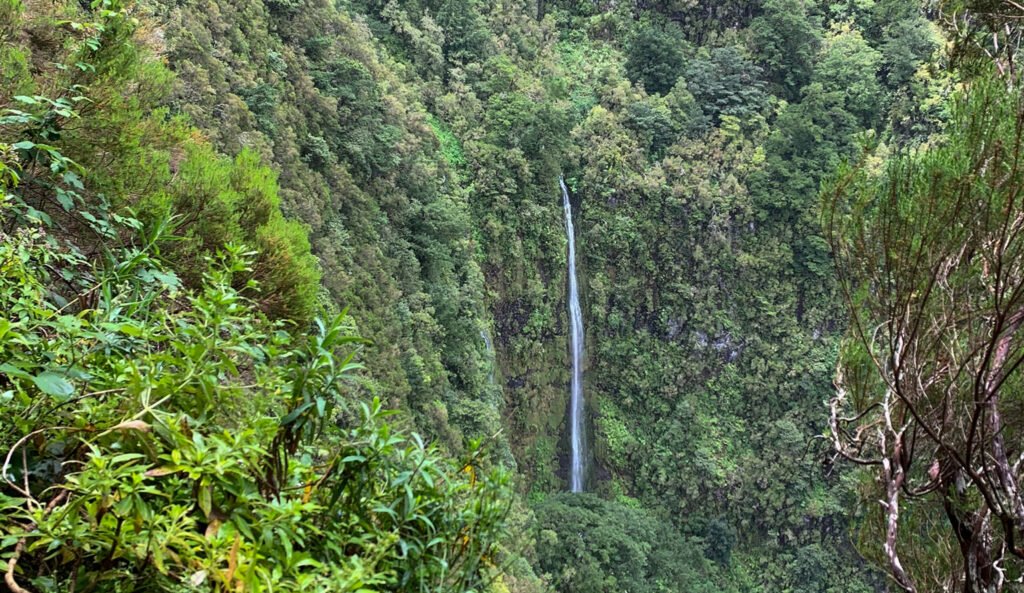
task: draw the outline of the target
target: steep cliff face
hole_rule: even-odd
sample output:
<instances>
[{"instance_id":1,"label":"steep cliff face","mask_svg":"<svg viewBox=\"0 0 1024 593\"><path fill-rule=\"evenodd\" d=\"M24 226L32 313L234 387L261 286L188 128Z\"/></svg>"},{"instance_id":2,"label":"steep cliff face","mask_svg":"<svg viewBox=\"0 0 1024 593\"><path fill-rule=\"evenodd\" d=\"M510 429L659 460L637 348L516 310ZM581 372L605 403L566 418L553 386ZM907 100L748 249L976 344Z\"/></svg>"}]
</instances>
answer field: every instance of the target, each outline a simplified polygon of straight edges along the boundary
<instances>
[{"instance_id":1,"label":"steep cliff face","mask_svg":"<svg viewBox=\"0 0 1024 593\"><path fill-rule=\"evenodd\" d=\"M188 116L224 151L255 150L278 171L284 213L306 224L323 272L324 304L351 309L361 332L374 342L368 359L374 381L366 389L383 394L392 405L413 411L418 425L457 451L465 438L498 434L501 393L487 380L490 357L478 335L489 326L478 243L465 184L459 181L460 147L448 132L449 145L440 145L448 126L430 115L420 99L426 83L408 76L409 66L392 58L359 13L325 3L199 2L153 4L166 46L165 59L177 76L169 107Z\"/></svg>"},{"instance_id":2,"label":"steep cliff face","mask_svg":"<svg viewBox=\"0 0 1024 593\"><path fill-rule=\"evenodd\" d=\"M564 337L564 237L559 223L557 173L569 138L565 107L546 89L554 30L551 22L536 23L524 5L466 6L387 3L336 7L326 3L188 2L152 5L161 29L167 63L178 74L169 107L190 117L224 151L255 150L278 170L284 212L309 226L313 249L322 263L326 302L338 307L350 307L362 333L374 341L370 363L375 388L394 405L414 411L417 425L457 451L465 438L496 437L498 457L512 464L505 442L514 442L523 475L546 491L559 488L557 440L563 425L568 375ZM493 332L499 372L490 380L491 357L478 335Z\"/></svg>"}]
</instances>

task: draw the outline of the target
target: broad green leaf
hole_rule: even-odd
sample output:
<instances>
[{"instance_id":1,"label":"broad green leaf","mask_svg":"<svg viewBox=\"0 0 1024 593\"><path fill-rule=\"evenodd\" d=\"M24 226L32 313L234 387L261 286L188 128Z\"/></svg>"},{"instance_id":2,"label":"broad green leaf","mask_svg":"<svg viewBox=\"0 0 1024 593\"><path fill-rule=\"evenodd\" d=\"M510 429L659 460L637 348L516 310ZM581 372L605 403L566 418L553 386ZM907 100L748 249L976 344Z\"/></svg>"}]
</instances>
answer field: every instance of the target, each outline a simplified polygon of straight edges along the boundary
<instances>
[{"instance_id":1,"label":"broad green leaf","mask_svg":"<svg viewBox=\"0 0 1024 593\"><path fill-rule=\"evenodd\" d=\"M67 171L61 176L64 182L73 187L79 190L84 189L84 185L81 180L77 174L71 171Z\"/></svg>"},{"instance_id":2,"label":"broad green leaf","mask_svg":"<svg viewBox=\"0 0 1024 593\"><path fill-rule=\"evenodd\" d=\"M143 335L143 330L137 326L129 323L123 323L118 326L118 330L122 333L129 336L134 337L138 337Z\"/></svg>"},{"instance_id":3,"label":"broad green leaf","mask_svg":"<svg viewBox=\"0 0 1024 593\"><path fill-rule=\"evenodd\" d=\"M32 380L40 390L49 395L62 399L68 399L74 392L74 386L61 375L53 372L47 371L33 377Z\"/></svg>"},{"instance_id":4,"label":"broad green leaf","mask_svg":"<svg viewBox=\"0 0 1024 593\"><path fill-rule=\"evenodd\" d=\"M72 192L69 192L60 188L56 188L56 199L65 211L69 211L73 209L74 205L74 198Z\"/></svg>"},{"instance_id":5,"label":"broad green leaf","mask_svg":"<svg viewBox=\"0 0 1024 593\"><path fill-rule=\"evenodd\" d=\"M111 463L115 464L119 464L127 461L131 461L139 459L144 458L144 455L136 453L123 453L115 456L111 458Z\"/></svg>"},{"instance_id":6,"label":"broad green leaf","mask_svg":"<svg viewBox=\"0 0 1024 593\"><path fill-rule=\"evenodd\" d=\"M198 494L198 503L202 511L207 518L212 514L212 485L201 485Z\"/></svg>"},{"instance_id":7,"label":"broad green leaf","mask_svg":"<svg viewBox=\"0 0 1024 593\"><path fill-rule=\"evenodd\" d=\"M3 364L0 364L0 374L23 379L27 379L32 378L30 374L19 368L7 363Z\"/></svg>"},{"instance_id":8,"label":"broad green leaf","mask_svg":"<svg viewBox=\"0 0 1024 593\"><path fill-rule=\"evenodd\" d=\"M281 421L281 425L288 425L295 421L299 416L307 410L314 405L313 402L306 402L294 410L290 413Z\"/></svg>"}]
</instances>

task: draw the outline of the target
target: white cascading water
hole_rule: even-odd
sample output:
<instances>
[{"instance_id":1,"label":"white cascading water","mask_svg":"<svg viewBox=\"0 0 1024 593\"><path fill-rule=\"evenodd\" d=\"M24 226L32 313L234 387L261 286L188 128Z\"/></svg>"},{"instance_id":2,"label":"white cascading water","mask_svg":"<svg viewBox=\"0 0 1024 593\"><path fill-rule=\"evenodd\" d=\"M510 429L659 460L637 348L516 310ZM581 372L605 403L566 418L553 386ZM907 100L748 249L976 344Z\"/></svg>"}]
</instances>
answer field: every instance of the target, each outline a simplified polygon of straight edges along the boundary
<instances>
[{"instance_id":1,"label":"white cascading water","mask_svg":"<svg viewBox=\"0 0 1024 593\"><path fill-rule=\"evenodd\" d=\"M494 369L495 365L493 345L490 336L487 331L481 330L480 335L484 342L487 354L489 358L489 363L490 367L488 373L488 380L489 384L494 384L495 375L495 371Z\"/></svg>"},{"instance_id":2,"label":"white cascading water","mask_svg":"<svg viewBox=\"0 0 1024 593\"><path fill-rule=\"evenodd\" d=\"M571 464L570 492L583 492L585 466L584 409L584 401L582 381L582 368L584 348L583 341L583 324L577 284L574 230L571 205L568 190L563 178L559 177L559 182L562 193L568 244L569 307L572 368L570 410Z\"/></svg>"}]
</instances>

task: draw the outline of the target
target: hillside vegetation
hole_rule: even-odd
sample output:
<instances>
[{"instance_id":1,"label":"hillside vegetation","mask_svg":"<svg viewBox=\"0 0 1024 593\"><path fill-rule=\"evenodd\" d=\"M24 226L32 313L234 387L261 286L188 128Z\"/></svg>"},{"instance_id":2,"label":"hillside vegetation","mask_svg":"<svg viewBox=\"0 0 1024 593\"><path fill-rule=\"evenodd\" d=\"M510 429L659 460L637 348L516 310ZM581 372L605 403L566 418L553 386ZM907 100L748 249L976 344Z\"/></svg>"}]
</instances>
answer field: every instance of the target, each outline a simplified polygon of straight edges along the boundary
<instances>
[{"instance_id":1,"label":"hillside vegetation","mask_svg":"<svg viewBox=\"0 0 1024 593\"><path fill-rule=\"evenodd\" d=\"M898 172L983 153L1015 172L1016 158L972 151L982 133L1019 148L1020 108L1014 57L1019 37L1013 3L891 0L661 0L625 2L569 0L0 0L0 456L0 568L11 591L457 591L594 593L618 591L855 592L940 589L978 581L953 547L984 540L996 591L1021 576L1013 528L998 536L939 535L944 513L964 522L1024 520L957 482L966 461L919 485L920 494L959 488L957 496L913 506L899 545L919 549L902 581L892 562L892 513L880 513L876 467L901 458L884 437L871 460L860 459L865 441L845 442L839 421L885 424L887 369L880 343L856 347L860 319L879 328L899 315L870 299L921 293L874 273L922 244L871 231L891 222L877 200L908 191ZM570 353L562 176L572 199L586 345L585 384L589 442L586 494L568 494ZM1021 498L1008 473L1019 450L1010 431L1000 496ZM1012 427L1020 412L1019 381L1005 381L1005 416ZM1016 176L1006 199L988 209L994 220L1015 220ZM1012 290L993 339L1019 329ZM835 401L851 376L864 380L855 401ZM1002 124L970 127L965 103ZM988 267L963 281L981 294ZM1012 100L974 99L995 85ZM925 478L932 459L903 468ZM895 437L916 442L926 422ZM888 239L881 254L866 248L876 236ZM919 241L938 244L938 226ZM887 213L926 221L928 213ZM954 232L950 250L970 241ZM969 224L949 214L951 229Z\"/></svg>"}]
</instances>

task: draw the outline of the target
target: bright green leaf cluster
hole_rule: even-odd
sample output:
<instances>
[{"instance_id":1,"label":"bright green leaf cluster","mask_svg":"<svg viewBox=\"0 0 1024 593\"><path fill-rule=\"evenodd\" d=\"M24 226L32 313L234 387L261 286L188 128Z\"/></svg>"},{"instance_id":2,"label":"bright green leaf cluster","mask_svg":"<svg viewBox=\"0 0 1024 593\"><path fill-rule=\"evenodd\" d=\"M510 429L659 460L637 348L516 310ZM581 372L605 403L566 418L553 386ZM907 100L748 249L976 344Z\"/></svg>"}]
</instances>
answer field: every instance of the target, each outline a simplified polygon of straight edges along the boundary
<instances>
[{"instance_id":1,"label":"bright green leaf cluster","mask_svg":"<svg viewBox=\"0 0 1024 593\"><path fill-rule=\"evenodd\" d=\"M232 287L233 277L248 270L245 251L228 245L210 264L198 290L181 290L175 276L151 253L162 237L152 237L139 248L112 253L100 267L70 256L53 257L54 244L39 226L22 226L0 245L0 417L5 418L0 450L6 456L0 493L0 557L16 559L15 578L42 591L57 588L134 590L143 581L149 590L172 591L189 584L203 590L298 591L464 591L489 577L508 502L504 475L483 471L475 453L459 463L442 457L415 435L409 438L389 428L378 400L362 404L355 396L353 350L361 341L347 333L343 315L318 327L308 338L294 338L255 313L253 303ZM57 302L50 294L54 269L84 289Z\"/></svg>"}]
</instances>

